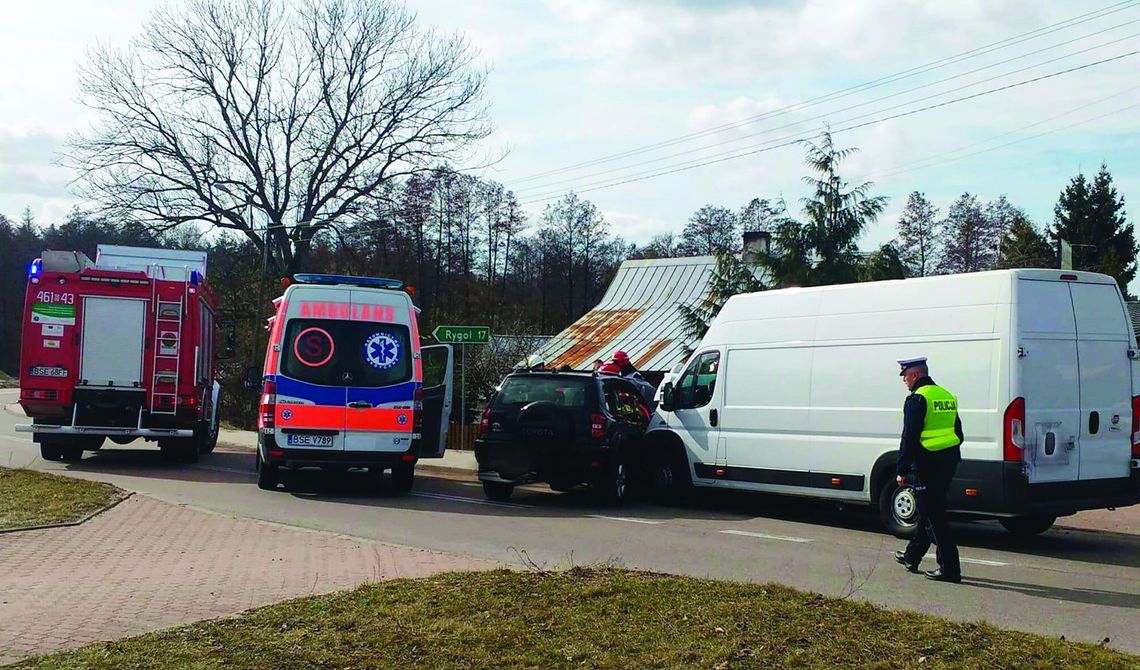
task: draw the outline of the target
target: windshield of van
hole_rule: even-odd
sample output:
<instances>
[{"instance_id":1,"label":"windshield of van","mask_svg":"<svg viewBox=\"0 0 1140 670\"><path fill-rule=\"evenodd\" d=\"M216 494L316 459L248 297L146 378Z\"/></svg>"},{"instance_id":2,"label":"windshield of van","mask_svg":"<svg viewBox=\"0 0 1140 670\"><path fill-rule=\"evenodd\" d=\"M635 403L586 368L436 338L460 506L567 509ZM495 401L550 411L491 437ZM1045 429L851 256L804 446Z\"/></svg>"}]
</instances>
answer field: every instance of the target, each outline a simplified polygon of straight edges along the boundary
<instances>
[{"instance_id":1,"label":"windshield of van","mask_svg":"<svg viewBox=\"0 0 1140 670\"><path fill-rule=\"evenodd\" d=\"M564 407L582 408L587 405L590 385L594 384L593 378L584 377L519 375L506 378L494 400L492 409L516 409L531 402L548 401Z\"/></svg>"},{"instance_id":2,"label":"windshield of van","mask_svg":"<svg viewBox=\"0 0 1140 670\"><path fill-rule=\"evenodd\" d=\"M281 344L281 374L300 381L327 386L380 387L406 382L412 379L413 359L408 327L402 325L361 321L318 319L291 319L288 324Z\"/></svg>"}]
</instances>

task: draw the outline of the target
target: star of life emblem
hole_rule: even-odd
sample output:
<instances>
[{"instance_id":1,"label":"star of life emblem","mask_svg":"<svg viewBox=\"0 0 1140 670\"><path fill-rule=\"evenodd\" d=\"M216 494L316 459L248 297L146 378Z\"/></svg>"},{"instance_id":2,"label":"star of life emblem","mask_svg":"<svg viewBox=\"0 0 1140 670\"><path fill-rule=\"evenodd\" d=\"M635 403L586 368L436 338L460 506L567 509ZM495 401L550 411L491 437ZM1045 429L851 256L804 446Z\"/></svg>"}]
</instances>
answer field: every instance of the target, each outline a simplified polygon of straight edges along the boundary
<instances>
[{"instance_id":1,"label":"star of life emblem","mask_svg":"<svg viewBox=\"0 0 1140 670\"><path fill-rule=\"evenodd\" d=\"M388 333L377 332L368 337L364 344L364 357L368 364L374 368L384 370L392 368L400 361L400 346L398 341Z\"/></svg>"}]
</instances>

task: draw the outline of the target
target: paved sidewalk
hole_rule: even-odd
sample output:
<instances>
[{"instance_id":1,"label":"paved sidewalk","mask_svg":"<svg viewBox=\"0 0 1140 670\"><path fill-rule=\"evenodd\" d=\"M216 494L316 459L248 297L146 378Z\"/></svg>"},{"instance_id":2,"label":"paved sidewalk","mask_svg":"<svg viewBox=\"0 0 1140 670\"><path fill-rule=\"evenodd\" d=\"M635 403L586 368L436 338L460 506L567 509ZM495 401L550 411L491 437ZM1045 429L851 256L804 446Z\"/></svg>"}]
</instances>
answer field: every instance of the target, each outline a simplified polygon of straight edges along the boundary
<instances>
[{"instance_id":1,"label":"paved sidewalk","mask_svg":"<svg viewBox=\"0 0 1140 670\"><path fill-rule=\"evenodd\" d=\"M134 635L207 618L221 616L291 598L351 588L363 582L404 577L421 577L441 571L494 568L494 563L213 514L136 495L80 526L0 535L0 665L26 656Z\"/></svg>"}]
</instances>

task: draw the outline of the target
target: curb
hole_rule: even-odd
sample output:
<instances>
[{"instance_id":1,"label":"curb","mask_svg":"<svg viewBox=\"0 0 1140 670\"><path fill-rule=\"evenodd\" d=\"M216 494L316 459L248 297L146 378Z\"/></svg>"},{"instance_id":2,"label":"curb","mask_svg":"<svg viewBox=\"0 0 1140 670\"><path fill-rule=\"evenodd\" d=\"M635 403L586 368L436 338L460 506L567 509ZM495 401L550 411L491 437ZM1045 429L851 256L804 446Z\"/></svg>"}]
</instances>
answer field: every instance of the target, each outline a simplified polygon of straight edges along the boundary
<instances>
[{"instance_id":1,"label":"curb","mask_svg":"<svg viewBox=\"0 0 1140 670\"><path fill-rule=\"evenodd\" d=\"M129 498L135 495L135 492L125 492L125 494L109 504L90 513L80 519L74 521L32 526L26 526L8 529L0 529L0 535L28 531L40 530L78 526L107 511L115 507Z\"/></svg>"}]
</instances>

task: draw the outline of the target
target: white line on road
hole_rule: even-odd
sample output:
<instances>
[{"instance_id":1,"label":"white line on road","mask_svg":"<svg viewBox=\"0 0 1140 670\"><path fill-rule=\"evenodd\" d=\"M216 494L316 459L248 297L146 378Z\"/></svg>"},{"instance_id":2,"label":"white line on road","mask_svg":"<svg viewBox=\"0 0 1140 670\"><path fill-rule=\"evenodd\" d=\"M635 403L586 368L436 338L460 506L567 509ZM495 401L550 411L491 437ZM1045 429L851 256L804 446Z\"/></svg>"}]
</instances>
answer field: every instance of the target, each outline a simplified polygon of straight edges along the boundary
<instances>
[{"instance_id":1,"label":"white line on road","mask_svg":"<svg viewBox=\"0 0 1140 670\"><path fill-rule=\"evenodd\" d=\"M491 501L482 499L434 493L418 492L413 492L409 495L451 501L482 505L516 508L529 508L533 506L514 503Z\"/></svg>"},{"instance_id":2,"label":"white line on road","mask_svg":"<svg viewBox=\"0 0 1140 670\"><path fill-rule=\"evenodd\" d=\"M643 519L626 517L622 517L603 515L593 514L589 517L593 518L609 520L626 522L650 525L659 525L665 523L664 521Z\"/></svg>"},{"instance_id":3,"label":"white line on road","mask_svg":"<svg viewBox=\"0 0 1140 670\"><path fill-rule=\"evenodd\" d=\"M736 530L721 530L720 533L758 538L799 543L809 543L814 541L813 539L796 537L782 536L755 532Z\"/></svg>"},{"instance_id":4,"label":"white line on road","mask_svg":"<svg viewBox=\"0 0 1140 670\"><path fill-rule=\"evenodd\" d=\"M1010 564L1004 562L991 560L960 557L960 562L965 563L969 563L989 566L1000 567L1006 566ZM923 559L936 560L936 554L926 554Z\"/></svg>"}]
</instances>

